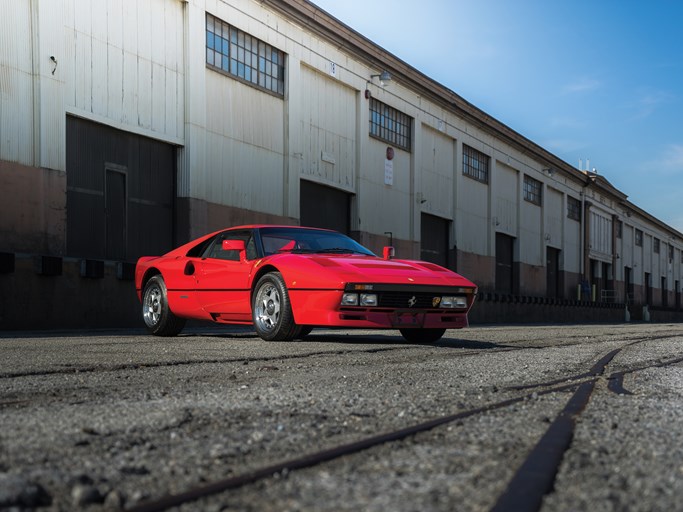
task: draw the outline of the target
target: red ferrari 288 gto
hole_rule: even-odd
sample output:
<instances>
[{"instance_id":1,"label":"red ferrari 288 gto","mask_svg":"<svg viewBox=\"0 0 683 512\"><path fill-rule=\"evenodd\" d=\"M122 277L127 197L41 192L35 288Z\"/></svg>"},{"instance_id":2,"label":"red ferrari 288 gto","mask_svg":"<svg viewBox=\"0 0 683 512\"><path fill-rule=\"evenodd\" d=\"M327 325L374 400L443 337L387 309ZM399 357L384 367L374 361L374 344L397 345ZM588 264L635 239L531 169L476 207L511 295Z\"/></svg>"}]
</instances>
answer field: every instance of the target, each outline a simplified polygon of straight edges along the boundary
<instances>
[{"instance_id":1,"label":"red ferrari 288 gto","mask_svg":"<svg viewBox=\"0 0 683 512\"><path fill-rule=\"evenodd\" d=\"M397 329L409 342L430 343L441 339L446 329L464 328L468 325L467 315L475 299L477 288L471 281L450 270L429 262L394 259L392 247L385 247L383 257L379 257L352 239L335 231L291 226L250 225L223 230L206 235L159 257L142 257L136 264L135 282L145 324L152 334L172 337L182 330L187 319L207 320L227 324L253 325L258 335L265 340L290 340L304 337L317 327L332 327L374 329Z\"/></svg>"}]
</instances>

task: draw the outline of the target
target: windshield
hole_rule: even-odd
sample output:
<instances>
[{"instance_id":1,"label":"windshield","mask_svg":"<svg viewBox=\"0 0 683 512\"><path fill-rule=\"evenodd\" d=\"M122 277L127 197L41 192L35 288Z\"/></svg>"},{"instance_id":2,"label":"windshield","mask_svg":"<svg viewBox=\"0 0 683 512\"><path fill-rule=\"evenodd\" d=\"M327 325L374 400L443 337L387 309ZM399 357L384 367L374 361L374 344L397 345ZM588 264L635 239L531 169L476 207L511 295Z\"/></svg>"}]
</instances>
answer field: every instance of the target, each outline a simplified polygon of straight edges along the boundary
<instances>
[{"instance_id":1,"label":"windshield","mask_svg":"<svg viewBox=\"0 0 683 512\"><path fill-rule=\"evenodd\" d=\"M296 228L261 228L260 233L265 255L270 255L279 252L330 254L358 254L374 256L373 253L349 237L337 232L321 230Z\"/></svg>"}]
</instances>

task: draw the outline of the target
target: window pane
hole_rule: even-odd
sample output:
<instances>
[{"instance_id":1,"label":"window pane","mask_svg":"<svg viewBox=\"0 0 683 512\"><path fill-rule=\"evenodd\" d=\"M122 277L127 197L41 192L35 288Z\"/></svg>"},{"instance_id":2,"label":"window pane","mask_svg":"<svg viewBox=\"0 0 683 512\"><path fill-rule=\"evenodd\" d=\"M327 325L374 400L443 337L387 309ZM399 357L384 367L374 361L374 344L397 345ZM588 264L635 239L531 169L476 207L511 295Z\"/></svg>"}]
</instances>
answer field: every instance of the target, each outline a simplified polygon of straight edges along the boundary
<instances>
[{"instance_id":1,"label":"window pane","mask_svg":"<svg viewBox=\"0 0 683 512\"><path fill-rule=\"evenodd\" d=\"M283 96L285 75L284 65L284 53L276 49L255 37L240 30L210 15L206 15L206 60L209 65L219 68L254 85Z\"/></svg>"}]
</instances>

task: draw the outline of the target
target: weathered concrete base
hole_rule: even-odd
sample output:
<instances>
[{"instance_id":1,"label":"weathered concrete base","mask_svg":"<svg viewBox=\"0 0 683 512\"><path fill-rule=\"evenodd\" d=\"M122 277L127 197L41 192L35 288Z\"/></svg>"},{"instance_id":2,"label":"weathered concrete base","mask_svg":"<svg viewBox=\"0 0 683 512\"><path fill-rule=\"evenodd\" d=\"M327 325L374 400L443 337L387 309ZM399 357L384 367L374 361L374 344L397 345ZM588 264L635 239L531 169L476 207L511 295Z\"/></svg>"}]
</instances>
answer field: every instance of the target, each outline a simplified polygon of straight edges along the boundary
<instances>
[{"instance_id":1,"label":"weathered concrete base","mask_svg":"<svg viewBox=\"0 0 683 512\"><path fill-rule=\"evenodd\" d=\"M81 277L81 259L65 258L61 261L61 275L42 275L38 273L40 257L30 255L16 255L14 272L0 275L0 330L129 327L143 327L139 304L136 296L134 282L129 276L119 275L121 268L114 262L101 262L102 277Z\"/></svg>"},{"instance_id":2,"label":"weathered concrete base","mask_svg":"<svg viewBox=\"0 0 683 512\"><path fill-rule=\"evenodd\" d=\"M0 251L35 252L64 256L66 248L66 172L33 167L0 160L0 188L2 195L0 202Z\"/></svg>"},{"instance_id":3,"label":"weathered concrete base","mask_svg":"<svg viewBox=\"0 0 683 512\"><path fill-rule=\"evenodd\" d=\"M480 293L469 315L470 324L525 323L615 323L626 322L626 308L624 304L604 303L556 299L488 293ZM679 311L672 314L678 316L679 321L683 321L683 311Z\"/></svg>"}]
</instances>

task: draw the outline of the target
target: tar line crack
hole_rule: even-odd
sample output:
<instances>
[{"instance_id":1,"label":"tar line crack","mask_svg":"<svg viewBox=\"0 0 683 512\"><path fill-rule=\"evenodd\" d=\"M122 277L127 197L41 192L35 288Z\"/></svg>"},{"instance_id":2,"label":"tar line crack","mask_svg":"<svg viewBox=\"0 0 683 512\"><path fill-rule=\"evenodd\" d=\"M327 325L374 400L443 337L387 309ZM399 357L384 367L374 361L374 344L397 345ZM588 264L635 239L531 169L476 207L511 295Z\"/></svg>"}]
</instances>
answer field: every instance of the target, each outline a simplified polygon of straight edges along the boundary
<instances>
[{"instance_id":1,"label":"tar line crack","mask_svg":"<svg viewBox=\"0 0 683 512\"><path fill-rule=\"evenodd\" d=\"M582 383L533 449L527 458L515 474L505 490L492 508L490 512L506 512L512 510L519 512L537 512L542 504L543 497L553 489L556 476L565 453L570 446L573 439L576 420L586 407L595 387L595 383L604 372L607 365L623 348L618 348L603 356L586 374L594 376L592 380Z\"/></svg>"},{"instance_id":2,"label":"tar line crack","mask_svg":"<svg viewBox=\"0 0 683 512\"><path fill-rule=\"evenodd\" d=\"M50 370L23 372L0 374L0 379L11 379L25 377L60 375L75 375L83 373L108 372L117 371L135 370L194 365L209 364L241 363L245 364L253 363L305 359L319 356L340 355L359 353L375 353L387 351L406 350L411 347L388 347L386 348L378 348L355 350L320 351L307 353L266 357L241 358L229 359L179 360L162 362L138 363L130 363L107 366L91 366Z\"/></svg>"},{"instance_id":3,"label":"tar line crack","mask_svg":"<svg viewBox=\"0 0 683 512\"><path fill-rule=\"evenodd\" d=\"M553 490L556 476L565 453L572 443L576 421L587 405L594 390L596 382L603 376L606 367L621 350L638 342L632 342L605 355L586 374L568 378L572 380L592 376L591 380L581 383L574 394L520 467L490 512L506 512L512 510L519 512L536 512L541 508L543 497ZM608 390L621 395L634 395L623 387L623 375L647 369L669 366L683 362L683 357L655 364L613 373L607 378Z\"/></svg>"}]
</instances>

